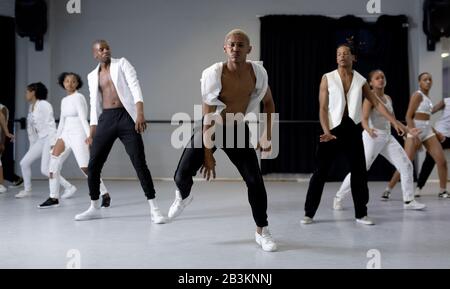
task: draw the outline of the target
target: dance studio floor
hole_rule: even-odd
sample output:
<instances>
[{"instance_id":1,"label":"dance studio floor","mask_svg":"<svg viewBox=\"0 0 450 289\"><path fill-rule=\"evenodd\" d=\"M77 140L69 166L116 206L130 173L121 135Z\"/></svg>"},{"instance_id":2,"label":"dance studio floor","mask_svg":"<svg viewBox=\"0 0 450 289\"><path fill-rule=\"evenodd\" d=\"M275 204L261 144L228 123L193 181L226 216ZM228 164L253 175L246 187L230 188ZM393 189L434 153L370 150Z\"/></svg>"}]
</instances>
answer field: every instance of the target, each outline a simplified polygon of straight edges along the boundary
<instances>
[{"instance_id":1,"label":"dance studio floor","mask_svg":"<svg viewBox=\"0 0 450 289\"><path fill-rule=\"evenodd\" d=\"M382 202L378 198L386 183L370 183L371 197L368 214L377 222L375 226L367 226L355 223L350 198L346 202L346 211L336 212L331 209L333 195L338 183L326 184L321 206L312 225L300 225L308 182L267 182L270 229L280 249L275 253L263 252L254 241L254 226L244 184L240 182L215 181L211 183L199 182L193 186L194 200L179 218L168 224L156 225L150 222L148 205L137 181L106 181L112 196L112 207L104 210L104 219L82 222L73 221L74 215L86 209L89 202L86 183L82 180L73 182L79 189L74 198L63 202L59 208L40 210L35 207L47 198L47 181L35 181L33 198L14 200L16 189L0 195L0 268L65 268L77 251L81 268L303 268L365 268L379 257L381 268L450 268L450 199L439 200L434 193L419 199L428 205L427 211L403 211L399 188L394 192L392 201ZM174 182L158 180L155 184L161 209L166 214L174 196ZM430 192L438 186L432 183L426 186Z\"/></svg>"}]
</instances>

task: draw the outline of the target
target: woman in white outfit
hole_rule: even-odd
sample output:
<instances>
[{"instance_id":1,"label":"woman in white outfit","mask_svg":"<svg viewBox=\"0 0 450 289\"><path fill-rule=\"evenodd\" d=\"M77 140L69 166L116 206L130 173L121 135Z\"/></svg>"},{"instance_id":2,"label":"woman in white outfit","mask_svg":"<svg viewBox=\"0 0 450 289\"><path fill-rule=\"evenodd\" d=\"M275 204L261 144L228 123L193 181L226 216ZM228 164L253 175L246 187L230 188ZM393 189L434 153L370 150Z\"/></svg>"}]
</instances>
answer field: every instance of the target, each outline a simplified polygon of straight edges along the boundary
<instances>
[{"instance_id":1,"label":"woman in white outfit","mask_svg":"<svg viewBox=\"0 0 450 289\"><path fill-rule=\"evenodd\" d=\"M48 91L44 84L39 83L33 83L27 86L26 95L26 100L30 103L27 121L27 129L30 145L29 149L21 161L20 164L24 181L24 189L14 196L18 198L30 197L32 193L31 176L31 166L34 161L41 157L41 173L48 178L51 146L54 142L56 131L56 126L52 107L50 103L46 101ZM77 190L60 175L60 182L66 191Z\"/></svg>"},{"instance_id":2,"label":"woman in white outfit","mask_svg":"<svg viewBox=\"0 0 450 289\"><path fill-rule=\"evenodd\" d=\"M89 146L86 140L90 133L90 128L87 119L88 107L84 96L76 90L82 88L82 82L80 76L74 73L70 73L64 72L59 76L58 83L66 90L67 94L61 101L61 107L60 120L56 136L56 142L52 152L49 171L49 181L50 195L48 199L38 207L41 208L49 208L59 206L59 201L60 173L63 163L72 150L76 160L82 172L87 176L87 170L89 159ZM103 200L102 207L109 207L110 203L110 198L106 188L101 180L100 189ZM66 199L71 197L75 191L60 196L61 198Z\"/></svg>"},{"instance_id":3,"label":"woman in white outfit","mask_svg":"<svg viewBox=\"0 0 450 289\"><path fill-rule=\"evenodd\" d=\"M446 198L450 197L447 191L447 162L440 141L443 141L443 135L435 131L430 122L430 118L433 110L433 106L432 102L428 96L430 90L432 86L432 75L426 72L419 75L419 90L413 94L410 100L406 116L406 120L409 128L417 128L421 130L420 134L417 136L407 135L405 142L405 150L407 153L410 160L413 160L418 150L421 146L423 144L427 151L434 160L437 165L438 172L440 183L440 190L438 196L441 198ZM382 198L389 199L390 192L399 180L400 176L398 172L395 172L388 186L383 194Z\"/></svg>"},{"instance_id":4,"label":"woman in white outfit","mask_svg":"<svg viewBox=\"0 0 450 289\"><path fill-rule=\"evenodd\" d=\"M364 129L363 134L363 138L366 166L368 171L379 154L384 157L400 172L402 181L401 183L403 192L404 209L420 210L425 208L425 205L414 200L413 166L406 153L399 143L391 134L391 127L389 122L375 109L370 101L366 99L363 103L363 112L362 125ZM385 106L389 112L394 113L391 98L384 93L386 81L383 71L379 70L374 70L369 75L369 80L373 91ZM342 200L351 193L350 180L351 174L348 174L336 195L334 199L333 206L334 210L342 210Z\"/></svg>"},{"instance_id":5,"label":"woman in white outfit","mask_svg":"<svg viewBox=\"0 0 450 289\"><path fill-rule=\"evenodd\" d=\"M433 114L441 110L443 110L442 114L440 118L435 124L434 129L435 127L436 134L441 142L442 148L445 150L450 148L450 97L447 97L434 106L433 110ZM419 197L422 193L422 189L425 185L430 175L434 168L435 164L434 160L429 153L427 153L424 161L421 168L419 176L417 180L417 186L416 190L415 197ZM438 135L442 133L442 136Z\"/></svg>"}]
</instances>

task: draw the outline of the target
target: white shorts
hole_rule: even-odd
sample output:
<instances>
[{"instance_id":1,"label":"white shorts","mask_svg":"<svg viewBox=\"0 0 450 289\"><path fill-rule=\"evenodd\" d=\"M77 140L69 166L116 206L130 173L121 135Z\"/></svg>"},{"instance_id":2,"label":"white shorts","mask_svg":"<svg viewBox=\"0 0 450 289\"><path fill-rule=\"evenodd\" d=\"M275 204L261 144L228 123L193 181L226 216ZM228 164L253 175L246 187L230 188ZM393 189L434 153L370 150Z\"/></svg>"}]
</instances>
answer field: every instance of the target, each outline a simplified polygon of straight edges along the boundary
<instances>
[{"instance_id":1,"label":"white shorts","mask_svg":"<svg viewBox=\"0 0 450 289\"><path fill-rule=\"evenodd\" d=\"M421 141L422 142L423 142L432 137L436 135L435 134L432 128L430 121L417 120L413 120L414 122L415 127L421 130L420 134L418 136ZM413 138L414 136L408 133L407 136L409 138Z\"/></svg>"}]
</instances>

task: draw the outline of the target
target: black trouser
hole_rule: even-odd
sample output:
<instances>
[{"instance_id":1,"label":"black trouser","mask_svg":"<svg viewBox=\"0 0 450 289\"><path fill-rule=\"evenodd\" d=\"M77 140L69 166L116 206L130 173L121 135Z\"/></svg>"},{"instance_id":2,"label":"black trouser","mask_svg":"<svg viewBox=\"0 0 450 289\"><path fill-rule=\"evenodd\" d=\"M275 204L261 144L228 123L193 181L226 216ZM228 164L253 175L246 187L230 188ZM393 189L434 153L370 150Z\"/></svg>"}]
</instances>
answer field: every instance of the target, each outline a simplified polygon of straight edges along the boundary
<instances>
[{"instance_id":1,"label":"black trouser","mask_svg":"<svg viewBox=\"0 0 450 289\"><path fill-rule=\"evenodd\" d=\"M427 152L426 157L422 165L417 183L417 188L422 189L425 185L425 184L429 177L435 165L435 162L431 155ZM450 148L450 138L446 137L445 141L441 144L443 149L447 149Z\"/></svg>"},{"instance_id":2,"label":"black trouser","mask_svg":"<svg viewBox=\"0 0 450 289\"><path fill-rule=\"evenodd\" d=\"M90 151L90 158L88 168L88 183L91 200L98 200L100 195L100 174L114 143L117 138L123 143L126 151L135 169L147 199L154 199L155 193L151 175L146 163L144 146L142 136L135 131L135 124L132 118L124 108L117 108L115 109L105 109L98 119L98 123L92 145Z\"/></svg>"},{"instance_id":3,"label":"black trouser","mask_svg":"<svg viewBox=\"0 0 450 289\"><path fill-rule=\"evenodd\" d=\"M252 212L255 222L258 227L264 227L268 225L267 216L267 195L259 165L255 149L247 144L244 148L236 148L237 137L235 136L235 143L233 148L227 148L223 146L223 150L227 155L231 161L236 167L246 183L248 190L248 197ZM193 135L189 144L184 150L175 173L174 179L183 199L187 198L190 194L193 183L193 178L204 162L204 151L202 137L202 130L198 129ZM216 125L216 144L218 139L218 125ZM249 131L247 126L245 126L246 136L249 137ZM201 147L195 148L194 143L200 144ZM223 135L224 143L226 143L226 137ZM216 147L214 147L212 152L216 152Z\"/></svg>"},{"instance_id":4,"label":"black trouser","mask_svg":"<svg viewBox=\"0 0 450 289\"><path fill-rule=\"evenodd\" d=\"M367 174L362 136L362 130L360 125L356 125L349 117L343 117L341 124L337 127L331 130L331 134L335 135L338 139L327 142L319 143L317 153L317 157L318 165L311 178L306 198L305 209L305 216L313 218L318 208L321 198L326 180L332 163L339 152L345 155L350 166L351 180L351 188L354 204L356 218L361 218L367 215L367 205L369 198L367 183Z\"/></svg>"}]
</instances>

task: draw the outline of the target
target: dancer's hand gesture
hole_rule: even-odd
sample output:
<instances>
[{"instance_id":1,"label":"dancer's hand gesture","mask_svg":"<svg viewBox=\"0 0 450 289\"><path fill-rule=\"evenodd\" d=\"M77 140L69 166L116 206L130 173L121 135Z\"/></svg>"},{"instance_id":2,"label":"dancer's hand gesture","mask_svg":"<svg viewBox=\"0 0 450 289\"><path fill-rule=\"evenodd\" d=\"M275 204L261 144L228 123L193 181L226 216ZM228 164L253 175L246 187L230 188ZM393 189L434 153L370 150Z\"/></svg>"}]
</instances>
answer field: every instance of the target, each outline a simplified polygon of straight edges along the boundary
<instances>
[{"instance_id":1,"label":"dancer's hand gesture","mask_svg":"<svg viewBox=\"0 0 450 289\"><path fill-rule=\"evenodd\" d=\"M327 133L323 133L325 134L320 135L320 142L329 142L329 141L337 139L337 137L333 135L329 132Z\"/></svg>"},{"instance_id":2,"label":"dancer's hand gesture","mask_svg":"<svg viewBox=\"0 0 450 289\"><path fill-rule=\"evenodd\" d=\"M370 129L366 130L367 132L370 136L370 137L375 138L379 135L376 134L376 129L372 128L368 128Z\"/></svg>"},{"instance_id":3,"label":"dancer's hand gesture","mask_svg":"<svg viewBox=\"0 0 450 289\"><path fill-rule=\"evenodd\" d=\"M212 153L211 152L207 152L205 151L204 163L200 169L200 172L207 181L209 181L211 177L215 179L216 177L215 167L216 163L215 159Z\"/></svg>"}]
</instances>

